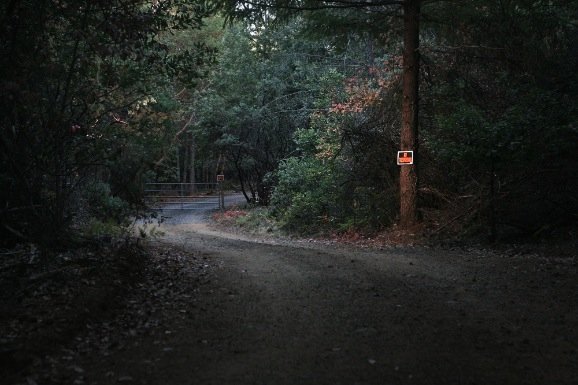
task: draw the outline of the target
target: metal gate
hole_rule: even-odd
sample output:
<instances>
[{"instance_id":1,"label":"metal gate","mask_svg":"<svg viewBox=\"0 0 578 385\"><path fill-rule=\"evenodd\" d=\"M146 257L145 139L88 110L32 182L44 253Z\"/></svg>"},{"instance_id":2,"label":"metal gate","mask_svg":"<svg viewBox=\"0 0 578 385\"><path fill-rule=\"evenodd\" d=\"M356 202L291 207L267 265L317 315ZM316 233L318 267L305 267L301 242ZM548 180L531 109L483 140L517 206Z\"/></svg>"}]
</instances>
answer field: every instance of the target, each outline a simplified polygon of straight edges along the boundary
<instances>
[{"instance_id":1,"label":"metal gate","mask_svg":"<svg viewBox=\"0 0 578 385\"><path fill-rule=\"evenodd\" d=\"M220 183L146 183L144 188L145 202L149 208L157 210L181 210L185 209L192 210L200 210L221 209L224 205L224 198Z\"/></svg>"}]
</instances>

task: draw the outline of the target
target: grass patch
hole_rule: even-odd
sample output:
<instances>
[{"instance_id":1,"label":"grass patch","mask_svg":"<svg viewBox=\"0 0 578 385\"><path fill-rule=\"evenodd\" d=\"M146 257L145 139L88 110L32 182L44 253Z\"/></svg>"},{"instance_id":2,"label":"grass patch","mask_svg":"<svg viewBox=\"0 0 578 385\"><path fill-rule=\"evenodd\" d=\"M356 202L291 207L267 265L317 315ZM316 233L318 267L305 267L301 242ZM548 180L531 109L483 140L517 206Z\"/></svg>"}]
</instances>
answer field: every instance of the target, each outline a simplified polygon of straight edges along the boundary
<instances>
[{"instance_id":1,"label":"grass patch","mask_svg":"<svg viewBox=\"0 0 578 385\"><path fill-rule=\"evenodd\" d=\"M221 226L235 229L244 232L257 235L270 235L277 234L280 232L278 224L270 215L268 208L264 207L249 207L243 208L235 207L222 212L220 212L213 215L214 221Z\"/></svg>"}]
</instances>

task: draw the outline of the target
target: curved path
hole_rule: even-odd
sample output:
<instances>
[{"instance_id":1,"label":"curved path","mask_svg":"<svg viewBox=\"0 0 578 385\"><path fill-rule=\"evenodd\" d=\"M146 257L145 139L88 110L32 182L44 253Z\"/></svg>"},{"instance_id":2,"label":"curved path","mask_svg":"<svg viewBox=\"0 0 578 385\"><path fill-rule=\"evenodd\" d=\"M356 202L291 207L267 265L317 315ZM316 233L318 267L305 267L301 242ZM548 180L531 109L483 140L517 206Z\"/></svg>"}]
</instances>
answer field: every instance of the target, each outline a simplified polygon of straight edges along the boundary
<instances>
[{"instance_id":1,"label":"curved path","mask_svg":"<svg viewBox=\"0 0 578 385\"><path fill-rule=\"evenodd\" d=\"M104 351L86 347L76 378L80 383L99 384L130 383L138 384L293 385L485 384L575 384L578 377L576 259L557 259L526 255L505 256L477 250L457 251L394 247L382 250L363 250L314 243L252 239L223 233L210 228L203 216L187 217L182 213L161 225L166 235L151 247L153 256L145 278L127 297L126 306L106 329L93 326L94 339L113 341Z\"/></svg>"}]
</instances>

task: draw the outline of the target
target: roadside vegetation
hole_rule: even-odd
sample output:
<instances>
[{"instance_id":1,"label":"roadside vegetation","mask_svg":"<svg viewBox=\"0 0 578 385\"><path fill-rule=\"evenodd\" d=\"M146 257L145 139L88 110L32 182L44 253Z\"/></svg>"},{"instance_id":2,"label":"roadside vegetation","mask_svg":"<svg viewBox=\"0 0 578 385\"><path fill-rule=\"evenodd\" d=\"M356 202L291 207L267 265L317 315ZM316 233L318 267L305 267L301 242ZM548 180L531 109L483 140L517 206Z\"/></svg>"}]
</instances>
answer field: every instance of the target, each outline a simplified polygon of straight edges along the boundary
<instances>
[{"instance_id":1,"label":"roadside vegetation","mask_svg":"<svg viewBox=\"0 0 578 385\"><path fill-rule=\"evenodd\" d=\"M269 211L266 207L251 205L242 205L239 207L232 207L222 211L214 213L211 218L214 225L227 231L235 233L236 232L248 234L256 236L277 237L287 236L288 234L280 229L278 222L272 217Z\"/></svg>"},{"instance_id":2,"label":"roadside vegetation","mask_svg":"<svg viewBox=\"0 0 578 385\"><path fill-rule=\"evenodd\" d=\"M0 85L4 99L0 113L0 230L3 248L29 242L50 250L91 238L123 236L133 220L146 214L143 186L145 182L214 182L217 173L243 192L248 202L264 206L282 229L295 233L340 232L380 232L396 226L444 237L483 236L490 240L572 236L578 210L576 167L577 131L576 4L568 1L475 1L456 5L450 2L353 2L343 9L338 2L263 1L252 7L242 1L133 1L120 8L116 1L44 1L40 7L28 1L11 1L1 6ZM407 55L403 38L409 27L401 16L417 4L419 63L412 67L416 99L406 106ZM415 165L397 166L397 150L414 149ZM406 107L417 114L407 116Z\"/></svg>"}]
</instances>

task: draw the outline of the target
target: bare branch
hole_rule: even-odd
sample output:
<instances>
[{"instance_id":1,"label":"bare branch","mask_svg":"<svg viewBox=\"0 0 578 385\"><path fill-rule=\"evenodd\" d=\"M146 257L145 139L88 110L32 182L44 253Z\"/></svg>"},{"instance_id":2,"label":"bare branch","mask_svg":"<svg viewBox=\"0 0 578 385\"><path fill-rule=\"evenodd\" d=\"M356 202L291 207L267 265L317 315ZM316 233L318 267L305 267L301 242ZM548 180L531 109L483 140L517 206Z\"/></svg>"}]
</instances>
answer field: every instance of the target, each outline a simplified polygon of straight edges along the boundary
<instances>
[{"instance_id":1,"label":"bare branch","mask_svg":"<svg viewBox=\"0 0 578 385\"><path fill-rule=\"evenodd\" d=\"M378 0L374 1L370 0L360 1L356 0L328 1L319 2L319 5L306 4L300 5L290 2L280 4L276 2L274 4L264 1L257 1L245 0L238 3L241 4L263 9L280 9L300 11L312 11L328 9L340 9L363 8L368 8L388 6L394 5L399 6L403 5L403 0Z\"/></svg>"}]
</instances>

